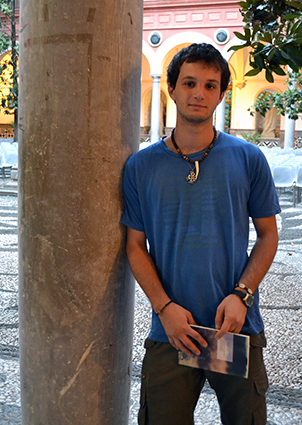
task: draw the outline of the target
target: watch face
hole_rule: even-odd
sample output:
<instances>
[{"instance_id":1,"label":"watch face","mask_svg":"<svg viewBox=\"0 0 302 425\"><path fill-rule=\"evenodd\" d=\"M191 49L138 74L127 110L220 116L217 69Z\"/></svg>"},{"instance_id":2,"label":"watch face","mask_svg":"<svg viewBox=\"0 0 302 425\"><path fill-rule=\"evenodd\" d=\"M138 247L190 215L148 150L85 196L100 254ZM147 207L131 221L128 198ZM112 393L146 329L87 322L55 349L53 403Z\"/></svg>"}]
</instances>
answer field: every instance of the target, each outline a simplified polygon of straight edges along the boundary
<instances>
[{"instance_id":1,"label":"watch face","mask_svg":"<svg viewBox=\"0 0 302 425\"><path fill-rule=\"evenodd\" d=\"M247 307L251 307L252 306L254 301L254 297L252 296L253 295L247 294L243 300L245 304Z\"/></svg>"}]
</instances>

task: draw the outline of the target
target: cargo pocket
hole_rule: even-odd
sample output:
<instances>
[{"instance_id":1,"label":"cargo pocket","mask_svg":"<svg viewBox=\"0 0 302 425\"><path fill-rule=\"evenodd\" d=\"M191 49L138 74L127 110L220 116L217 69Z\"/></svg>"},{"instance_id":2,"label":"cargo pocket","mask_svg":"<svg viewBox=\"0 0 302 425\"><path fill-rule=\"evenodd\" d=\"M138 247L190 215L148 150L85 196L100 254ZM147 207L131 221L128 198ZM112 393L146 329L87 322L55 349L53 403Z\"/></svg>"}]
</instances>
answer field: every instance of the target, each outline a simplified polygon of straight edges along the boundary
<instances>
[{"instance_id":1,"label":"cargo pocket","mask_svg":"<svg viewBox=\"0 0 302 425\"><path fill-rule=\"evenodd\" d=\"M266 339L263 331L256 335L250 335L250 358L249 377L257 381L259 376L262 383L261 377L266 374L263 358L263 354L262 350L266 345Z\"/></svg>"},{"instance_id":2,"label":"cargo pocket","mask_svg":"<svg viewBox=\"0 0 302 425\"><path fill-rule=\"evenodd\" d=\"M146 380L145 376L142 375L141 384L140 404L140 406L138 414L138 424L141 425L147 425L147 412L146 393L146 384L145 380Z\"/></svg>"},{"instance_id":3,"label":"cargo pocket","mask_svg":"<svg viewBox=\"0 0 302 425\"><path fill-rule=\"evenodd\" d=\"M140 406L138 414L138 425L147 425L147 382L148 366L147 361L145 356L143 363L141 378L141 383L140 402ZM146 350L156 345L156 342L148 338L145 341L144 347Z\"/></svg>"},{"instance_id":4,"label":"cargo pocket","mask_svg":"<svg viewBox=\"0 0 302 425\"><path fill-rule=\"evenodd\" d=\"M263 355L262 350L266 345L266 340L263 332L259 333L261 334L251 336L250 343L252 361L251 368L251 377L254 383L254 396L252 402L253 421L253 425L265 425L267 416L266 409L266 400L265 395L267 391L269 386L268 379L266 371L263 360Z\"/></svg>"},{"instance_id":5,"label":"cargo pocket","mask_svg":"<svg viewBox=\"0 0 302 425\"><path fill-rule=\"evenodd\" d=\"M255 378L254 382L255 384L255 389L258 395L261 396L265 396L269 386L267 375L265 369L264 369L263 373Z\"/></svg>"}]
</instances>

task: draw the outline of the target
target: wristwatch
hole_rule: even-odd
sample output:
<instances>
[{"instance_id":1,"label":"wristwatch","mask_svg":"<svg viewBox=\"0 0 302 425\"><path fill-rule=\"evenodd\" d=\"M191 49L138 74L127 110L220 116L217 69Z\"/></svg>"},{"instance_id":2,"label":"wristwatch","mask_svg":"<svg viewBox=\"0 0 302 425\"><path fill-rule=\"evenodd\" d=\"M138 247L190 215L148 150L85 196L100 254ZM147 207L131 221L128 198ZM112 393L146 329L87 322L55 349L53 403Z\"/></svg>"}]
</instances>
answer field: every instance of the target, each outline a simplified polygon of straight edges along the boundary
<instances>
[{"instance_id":1,"label":"wristwatch","mask_svg":"<svg viewBox=\"0 0 302 425\"><path fill-rule=\"evenodd\" d=\"M232 292L232 294L234 294L240 297L243 303L246 307L250 307L252 306L254 301L254 297L252 294L243 292L243 291L236 289L235 288Z\"/></svg>"}]
</instances>

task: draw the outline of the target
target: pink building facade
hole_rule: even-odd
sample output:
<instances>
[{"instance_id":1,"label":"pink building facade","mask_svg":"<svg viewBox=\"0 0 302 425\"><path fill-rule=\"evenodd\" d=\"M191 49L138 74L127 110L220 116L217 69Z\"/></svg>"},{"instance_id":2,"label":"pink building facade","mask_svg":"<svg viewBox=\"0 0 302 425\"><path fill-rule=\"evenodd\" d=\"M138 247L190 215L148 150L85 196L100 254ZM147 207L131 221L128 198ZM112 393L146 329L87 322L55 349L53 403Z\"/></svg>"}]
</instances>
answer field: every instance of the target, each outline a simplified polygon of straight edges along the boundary
<instances>
[{"instance_id":1,"label":"pink building facade","mask_svg":"<svg viewBox=\"0 0 302 425\"><path fill-rule=\"evenodd\" d=\"M213 1L186 1L180 0L168 1L144 0L143 40L149 42L149 33L155 30L161 31L163 37L163 41L180 33L190 32L194 31L201 32L207 37L215 41L215 34L219 28L227 28L231 35L235 30L239 31L242 27L242 21L236 0L221 2Z\"/></svg>"},{"instance_id":2,"label":"pink building facade","mask_svg":"<svg viewBox=\"0 0 302 425\"><path fill-rule=\"evenodd\" d=\"M250 69L248 51L244 49L237 52L229 51L230 46L240 44L240 40L234 35L234 31L242 32L243 24L237 1L233 0L220 2L213 0L200 1L192 0L144 0L143 37L142 86L141 99L141 137L150 137L153 143L163 134L168 134L175 124L176 113L174 104L169 97L167 89L166 70L171 59L180 49L194 42L205 42L214 45L222 54L228 62L231 70L232 79L224 101L216 108L215 123L218 130L225 131L238 135L245 131L252 132L259 129L262 133L263 138L282 145L285 132L292 131L295 125L297 134L302 133L302 122L301 118L295 123L282 118L274 111L269 118L252 117L247 110L264 90L284 92L286 89L284 77L276 77L274 83L267 83L263 72L255 77L245 77L246 72Z\"/></svg>"}]
</instances>

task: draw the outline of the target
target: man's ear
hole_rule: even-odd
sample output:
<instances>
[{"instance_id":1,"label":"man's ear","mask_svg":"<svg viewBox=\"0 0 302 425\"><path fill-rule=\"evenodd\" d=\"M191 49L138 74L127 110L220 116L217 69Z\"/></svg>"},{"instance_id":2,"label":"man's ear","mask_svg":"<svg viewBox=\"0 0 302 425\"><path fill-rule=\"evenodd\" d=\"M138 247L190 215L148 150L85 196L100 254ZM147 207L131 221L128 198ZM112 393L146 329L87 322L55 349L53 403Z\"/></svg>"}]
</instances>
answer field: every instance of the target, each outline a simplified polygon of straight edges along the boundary
<instances>
[{"instance_id":1,"label":"man's ear","mask_svg":"<svg viewBox=\"0 0 302 425\"><path fill-rule=\"evenodd\" d=\"M171 99L175 102L174 90L168 82L168 92Z\"/></svg>"}]
</instances>

